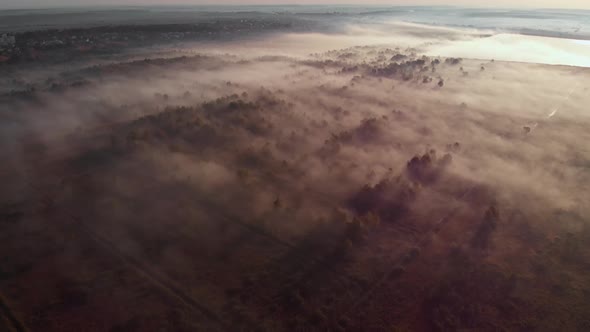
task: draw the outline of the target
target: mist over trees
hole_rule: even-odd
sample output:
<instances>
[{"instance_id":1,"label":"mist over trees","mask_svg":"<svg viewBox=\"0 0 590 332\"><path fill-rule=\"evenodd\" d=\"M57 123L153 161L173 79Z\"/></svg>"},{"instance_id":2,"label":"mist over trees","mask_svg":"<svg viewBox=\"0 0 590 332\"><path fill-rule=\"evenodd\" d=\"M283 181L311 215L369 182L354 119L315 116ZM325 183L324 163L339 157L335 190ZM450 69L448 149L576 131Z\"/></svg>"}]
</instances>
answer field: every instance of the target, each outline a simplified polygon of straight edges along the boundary
<instances>
[{"instance_id":1,"label":"mist over trees","mask_svg":"<svg viewBox=\"0 0 590 332\"><path fill-rule=\"evenodd\" d=\"M106 61L48 66L44 72L15 69L2 83L0 119L1 174L0 251L8 254L0 270L1 303L15 313L14 319L37 331L76 330L91 323L115 330L217 330L276 331L309 330L353 331L558 330L583 330L587 325L587 251L588 152L579 145L589 139L585 88L577 88L565 99L562 87L588 86L588 70L425 55L422 36L417 48L406 45L346 46L361 37L352 32L342 37L330 36L338 48L309 54L278 42L283 38L302 38L309 47L326 42L326 36L316 34L265 36L277 50L228 41L190 50L143 56L132 54ZM445 31L453 38L471 38L471 34ZM137 33L137 27L126 27L124 33Z\"/></svg>"}]
</instances>

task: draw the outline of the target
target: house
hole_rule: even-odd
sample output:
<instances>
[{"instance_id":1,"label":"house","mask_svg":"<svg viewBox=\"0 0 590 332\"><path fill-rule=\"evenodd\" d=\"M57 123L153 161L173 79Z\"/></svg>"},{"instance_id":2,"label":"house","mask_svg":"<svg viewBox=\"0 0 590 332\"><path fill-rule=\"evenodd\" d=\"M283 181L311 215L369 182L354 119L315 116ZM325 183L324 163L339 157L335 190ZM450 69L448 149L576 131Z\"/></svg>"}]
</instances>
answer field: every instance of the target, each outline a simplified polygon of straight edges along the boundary
<instances>
[{"instance_id":1,"label":"house","mask_svg":"<svg viewBox=\"0 0 590 332\"><path fill-rule=\"evenodd\" d=\"M3 34L1 35L0 36L0 47L2 47L11 48L15 46L16 40L15 35Z\"/></svg>"}]
</instances>

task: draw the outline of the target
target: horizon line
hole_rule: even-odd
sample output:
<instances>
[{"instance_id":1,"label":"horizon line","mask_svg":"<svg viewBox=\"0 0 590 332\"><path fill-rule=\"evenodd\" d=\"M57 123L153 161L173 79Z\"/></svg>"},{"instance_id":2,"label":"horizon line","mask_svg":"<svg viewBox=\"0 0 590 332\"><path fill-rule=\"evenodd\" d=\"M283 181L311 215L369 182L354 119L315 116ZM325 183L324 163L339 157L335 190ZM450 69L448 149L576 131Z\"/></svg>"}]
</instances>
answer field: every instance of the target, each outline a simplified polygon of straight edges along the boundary
<instances>
[{"instance_id":1,"label":"horizon line","mask_svg":"<svg viewBox=\"0 0 590 332\"><path fill-rule=\"evenodd\" d=\"M104 8L117 9L150 8L174 8L225 7L229 8L234 7L250 7L254 8L259 7L328 7L343 8L343 7L360 8L449 8L472 9L514 10L575 10L590 11L588 8L562 7L537 7L531 6L497 7L486 5L425 5L381 4L374 3L362 4L352 4L348 3L338 4L323 4L319 3L301 4L265 4L261 3L239 4L226 3L216 4L212 3L208 4L185 4L181 3L173 4L153 4L148 3L144 4L98 4L94 5L82 4L58 5L18 7L8 7L4 8L0 6L0 12L7 11L36 10L79 9L100 9Z\"/></svg>"}]
</instances>

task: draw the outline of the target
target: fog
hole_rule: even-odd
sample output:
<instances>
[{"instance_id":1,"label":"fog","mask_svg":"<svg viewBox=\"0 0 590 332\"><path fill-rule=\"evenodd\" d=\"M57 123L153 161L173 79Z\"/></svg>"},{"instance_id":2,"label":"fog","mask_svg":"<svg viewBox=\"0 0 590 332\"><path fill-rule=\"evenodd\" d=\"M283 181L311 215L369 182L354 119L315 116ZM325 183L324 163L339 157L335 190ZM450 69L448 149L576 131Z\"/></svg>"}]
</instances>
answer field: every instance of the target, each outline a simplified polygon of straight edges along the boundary
<instances>
[{"instance_id":1,"label":"fog","mask_svg":"<svg viewBox=\"0 0 590 332\"><path fill-rule=\"evenodd\" d=\"M49 68L49 77L34 80L51 82L25 98L9 97L3 123L4 144L13 161L29 167L27 145L41 145L48 158L56 151L84 151L88 140L146 131L163 125L132 121L160 114L174 119L177 107L191 108L177 117L201 119L213 133L210 143L198 148L208 152L198 158L189 152L195 148L175 125L170 137L140 139L141 144L126 142L122 159L150 157L144 162L166 167L171 163L182 169L155 172L173 177L192 177L202 193L216 191L208 185L224 185L230 197L219 197L223 204L233 204L231 191L240 189L239 179L228 176L243 168L253 172L278 173L293 180L260 179L258 193L264 198L252 197L253 218L270 212L275 196L303 195L300 191L311 190L327 197L331 204L318 208L316 219L326 215L334 208L342 208L347 195L366 184L373 185L386 178L404 174L407 160L435 149L439 158L449 152L454 162L444 170L443 191L452 191L453 184L493 187L495 201L502 198L512 207L583 210L588 193L581 179L588 156L578 142L585 142L588 116L583 106L588 99L588 70L577 67L549 67L534 63L561 64L580 66L587 64L587 49L570 41L547 38L504 35L488 36L485 31L430 27L411 24L389 24L372 27L349 26L344 34L285 34L244 42L193 44L179 51L183 57L164 51L161 60L132 60L119 64L86 65L88 69ZM264 160L263 165L241 165L235 156L243 152ZM457 64L445 63L445 57L467 57L481 60L466 59ZM209 111L198 105L212 101L219 110ZM235 110L223 111L225 103L238 103ZM386 71L390 63L401 63L400 69ZM446 147L457 142L462 146L456 151ZM422 64L405 64L415 59L424 60ZM21 71L12 74L28 81Z\"/></svg>"},{"instance_id":2,"label":"fog","mask_svg":"<svg viewBox=\"0 0 590 332\"><path fill-rule=\"evenodd\" d=\"M590 56L587 46L567 40L504 34L492 35L487 31L394 24L348 27L337 33L281 34L241 41L196 43L161 51L150 60L139 59L145 54L123 56L114 63L89 61L72 67L58 65L39 71L14 70L5 80L1 114L2 142L2 198L5 203L34 200L41 190L59 216L77 215L85 228L115 244L118 251L147 260L180 284L199 278L204 270L216 276L188 288L221 317L228 313L221 300L224 288L239 285L236 271L257 277L262 261L251 261L250 251L267 253L255 245L244 249L231 228L236 225L292 247L320 228L326 238L343 233L353 249L354 267L345 272L358 278L378 279L382 271L363 260L368 255L381 264L391 264L394 254L412 248L426 250L432 244L431 258L453 246L466 249L484 261L525 273L518 260L530 254L521 250L523 246L542 246L534 233L545 239L563 232L582 232L580 217L589 215L590 151L589 114ZM478 225L499 210L498 225L494 232ZM198 260L188 243L197 243L199 253L212 261ZM350 233L356 222L364 228L360 236ZM429 245L421 241L437 230ZM513 229L534 229L528 235ZM354 308L345 304L333 310Z\"/></svg>"}]
</instances>

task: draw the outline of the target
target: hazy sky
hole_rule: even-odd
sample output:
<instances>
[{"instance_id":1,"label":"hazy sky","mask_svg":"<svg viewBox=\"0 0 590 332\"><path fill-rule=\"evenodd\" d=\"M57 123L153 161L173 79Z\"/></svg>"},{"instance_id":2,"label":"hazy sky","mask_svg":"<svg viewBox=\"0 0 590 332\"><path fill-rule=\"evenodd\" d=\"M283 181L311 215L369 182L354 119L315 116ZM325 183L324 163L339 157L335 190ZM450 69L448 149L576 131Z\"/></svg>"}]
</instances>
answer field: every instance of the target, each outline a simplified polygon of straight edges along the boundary
<instances>
[{"instance_id":1,"label":"hazy sky","mask_svg":"<svg viewBox=\"0 0 590 332\"><path fill-rule=\"evenodd\" d=\"M557 8L577 8L590 9L590 0L480 0L371 0L367 1L351 0L0 0L0 8L25 8L67 6L75 5L80 6L107 5L137 5L146 4L169 5L179 4L188 5L193 4L197 5L202 4L266 4L270 5L289 4L352 4L367 5L371 4L386 5L460 5L472 7L477 7L481 6L490 7L529 7L546 8L550 7Z\"/></svg>"}]
</instances>

